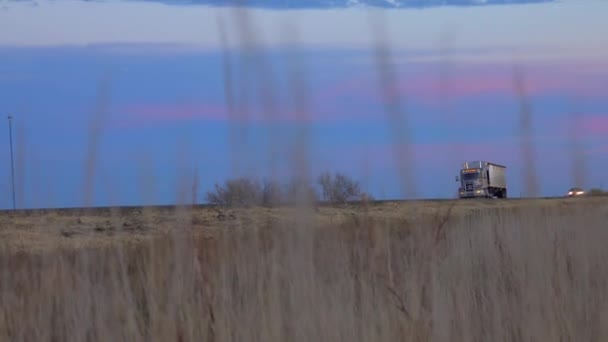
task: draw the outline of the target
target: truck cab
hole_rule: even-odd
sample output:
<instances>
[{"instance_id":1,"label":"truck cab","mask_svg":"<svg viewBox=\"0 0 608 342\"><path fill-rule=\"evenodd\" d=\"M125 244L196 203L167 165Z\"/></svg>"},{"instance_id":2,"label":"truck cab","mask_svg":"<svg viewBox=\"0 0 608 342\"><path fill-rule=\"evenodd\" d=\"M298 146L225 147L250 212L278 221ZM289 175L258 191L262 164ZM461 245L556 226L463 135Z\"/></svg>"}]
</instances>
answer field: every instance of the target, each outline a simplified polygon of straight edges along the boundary
<instances>
[{"instance_id":1,"label":"truck cab","mask_svg":"<svg viewBox=\"0 0 608 342\"><path fill-rule=\"evenodd\" d=\"M506 167L501 165L483 161L465 162L460 171L460 175L456 177L456 181L460 183L458 194L460 198L507 198L507 193L505 173Z\"/></svg>"}]
</instances>

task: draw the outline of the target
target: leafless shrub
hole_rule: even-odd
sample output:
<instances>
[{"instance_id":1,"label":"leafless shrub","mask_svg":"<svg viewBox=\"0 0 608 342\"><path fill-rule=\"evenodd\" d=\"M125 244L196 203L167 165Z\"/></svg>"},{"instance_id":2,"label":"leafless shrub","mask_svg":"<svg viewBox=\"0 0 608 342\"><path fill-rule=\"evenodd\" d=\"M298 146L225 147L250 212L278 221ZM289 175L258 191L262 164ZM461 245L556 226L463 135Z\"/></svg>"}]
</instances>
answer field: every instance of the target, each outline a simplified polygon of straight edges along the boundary
<instances>
[{"instance_id":1,"label":"leafless shrub","mask_svg":"<svg viewBox=\"0 0 608 342\"><path fill-rule=\"evenodd\" d=\"M284 202L284 192L280 183L275 181L264 181L262 189L262 204L265 206L275 206L280 204Z\"/></svg>"},{"instance_id":2,"label":"leafless shrub","mask_svg":"<svg viewBox=\"0 0 608 342\"><path fill-rule=\"evenodd\" d=\"M589 195L592 196L608 196L608 192L603 190L604 189L596 188L592 188L591 190L590 188Z\"/></svg>"},{"instance_id":3,"label":"leafless shrub","mask_svg":"<svg viewBox=\"0 0 608 342\"><path fill-rule=\"evenodd\" d=\"M259 183L247 178L236 178L238 179L227 180L223 186L216 184L215 187L215 191L207 192L207 201L212 204L217 205L231 207L252 206L260 204L262 199L260 195L262 194L262 189Z\"/></svg>"},{"instance_id":4,"label":"leafless shrub","mask_svg":"<svg viewBox=\"0 0 608 342\"><path fill-rule=\"evenodd\" d=\"M331 203L345 203L350 200L360 199L362 194L360 188L359 183L343 173L336 173L335 175L325 172L318 177L318 183L322 190L323 199Z\"/></svg>"},{"instance_id":5,"label":"leafless shrub","mask_svg":"<svg viewBox=\"0 0 608 342\"><path fill-rule=\"evenodd\" d=\"M319 200L315 190L311 185L301 181L294 180L286 184L282 184L276 181L265 181L261 184L256 181L246 178L238 178L226 181L223 186L216 184L214 191L207 192L207 201L211 204L228 207L257 206L264 206L271 207L288 204L295 204L297 198L302 198L311 203L315 203Z\"/></svg>"}]
</instances>

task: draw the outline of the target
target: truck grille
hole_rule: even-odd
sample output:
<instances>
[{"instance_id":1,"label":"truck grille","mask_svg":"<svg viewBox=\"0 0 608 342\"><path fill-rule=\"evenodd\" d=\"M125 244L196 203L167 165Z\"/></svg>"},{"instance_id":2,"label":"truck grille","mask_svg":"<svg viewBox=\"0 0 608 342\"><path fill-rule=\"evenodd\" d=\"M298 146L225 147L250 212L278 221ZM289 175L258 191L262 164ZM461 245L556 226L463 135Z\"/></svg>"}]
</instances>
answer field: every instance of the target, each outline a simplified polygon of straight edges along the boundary
<instances>
[{"instance_id":1,"label":"truck grille","mask_svg":"<svg viewBox=\"0 0 608 342\"><path fill-rule=\"evenodd\" d=\"M473 191L474 189L474 188L473 184L465 184L465 191L470 192L468 191Z\"/></svg>"}]
</instances>

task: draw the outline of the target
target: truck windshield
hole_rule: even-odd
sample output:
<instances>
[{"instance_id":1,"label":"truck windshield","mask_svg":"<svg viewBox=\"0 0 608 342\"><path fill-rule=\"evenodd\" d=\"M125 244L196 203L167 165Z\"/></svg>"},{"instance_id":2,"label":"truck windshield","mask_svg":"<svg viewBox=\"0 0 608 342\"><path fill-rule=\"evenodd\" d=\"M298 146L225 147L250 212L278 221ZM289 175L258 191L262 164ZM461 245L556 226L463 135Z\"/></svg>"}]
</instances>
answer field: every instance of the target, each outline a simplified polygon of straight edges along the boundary
<instances>
[{"instance_id":1,"label":"truck windshield","mask_svg":"<svg viewBox=\"0 0 608 342\"><path fill-rule=\"evenodd\" d=\"M474 180L478 178L479 178L479 173L477 172L473 173L463 173L462 175L462 179L466 181Z\"/></svg>"}]
</instances>

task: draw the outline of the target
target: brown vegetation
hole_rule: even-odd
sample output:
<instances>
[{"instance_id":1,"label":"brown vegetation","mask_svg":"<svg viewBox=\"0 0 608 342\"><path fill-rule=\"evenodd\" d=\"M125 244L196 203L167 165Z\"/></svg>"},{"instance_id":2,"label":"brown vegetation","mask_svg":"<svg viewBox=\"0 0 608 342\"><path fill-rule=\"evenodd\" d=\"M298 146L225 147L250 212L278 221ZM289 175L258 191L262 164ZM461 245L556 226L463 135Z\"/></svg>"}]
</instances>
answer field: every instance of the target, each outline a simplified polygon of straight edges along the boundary
<instances>
[{"instance_id":1,"label":"brown vegetation","mask_svg":"<svg viewBox=\"0 0 608 342\"><path fill-rule=\"evenodd\" d=\"M224 185L215 184L215 190L207 192L207 202L212 205L224 207L243 207L260 206L271 207L280 205L293 204L299 193L303 193L308 203L312 204L318 201L318 197L314 188L310 185L303 182L293 181L287 184L282 184L276 181L266 181L261 184L253 179L242 177L225 181Z\"/></svg>"},{"instance_id":2,"label":"brown vegetation","mask_svg":"<svg viewBox=\"0 0 608 342\"><path fill-rule=\"evenodd\" d=\"M593 188L589 190L589 195L594 196L608 196L608 191L604 191L603 189L597 188Z\"/></svg>"},{"instance_id":3,"label":"brown vegetation","mask_svg":"<svg viewBox=\"0 0 608 342\"><path fill-rule=\"evenodd\" d=\"M308 227L295 219L297 208L259 208L225 209L209 208L105 209L83 212L76 210L33 212L4 212L0 218L0 340L13 341L488 341L554 341L561 340L598 341L608 339L608 330L603 322L608 317L606 251L608 207L604 198L552 200L411 202L372 203L363 208L353 204L340 209L324 206L311 216Z\"/></svg>"},{"instance_id":4,"label":"brown vegetation","mask_svg":"<svg viewBox=\"0 0 608 342\"><path fill-rule=\"evenodd\" d=\"M359 183L347 176L341 173L336 173L334 176L327 172L320 175L318 179L318 182L322 189L323 199L331 203L345 203L350 200L358 200L361 196L361 192Z\"/></svg>"}]
</instances>

